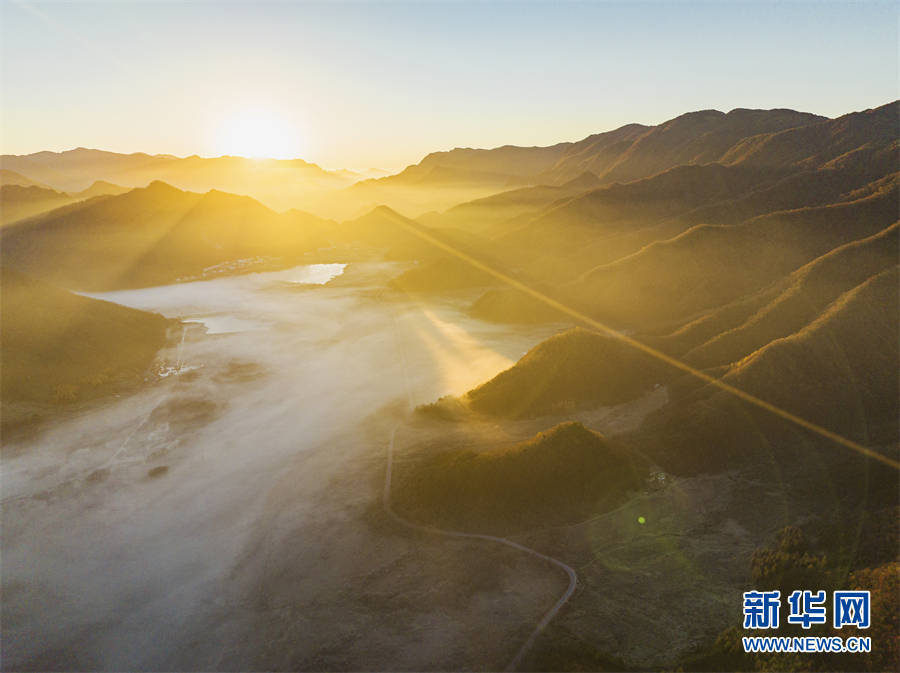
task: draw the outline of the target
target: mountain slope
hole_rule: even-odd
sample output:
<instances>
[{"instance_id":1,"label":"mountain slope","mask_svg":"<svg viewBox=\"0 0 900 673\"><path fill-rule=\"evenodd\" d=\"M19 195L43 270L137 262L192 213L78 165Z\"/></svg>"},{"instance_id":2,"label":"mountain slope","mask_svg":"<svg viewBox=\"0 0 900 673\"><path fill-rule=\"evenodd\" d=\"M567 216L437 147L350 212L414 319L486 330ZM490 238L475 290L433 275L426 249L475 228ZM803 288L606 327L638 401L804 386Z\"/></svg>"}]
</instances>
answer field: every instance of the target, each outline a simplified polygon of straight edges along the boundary
<instances>
[{"instance_id":1,"label":"mountain slope","mask_svg":"<svg viewBox=\"0 0 900 673\"><path fill-rule=\"evenodd\" d=\"M150 155L143 153L123 154L94 149L79 148L61 152L39 152L27 155L1 155L0 160L4 168L70 191L85 189L99 179L134 186L141 186L152 180L168 178L176 182L185 179L195 181L209 189L217 187L210 183L224 180L227 184L275 169L287 170L296 177L306 174L319 178L329 179L332 175L317 166L298 159L288 160L260 160L228 156L209 158L194 156L182 158L170 155ZM334 184L340 184L342 180L336 179Z\"/></svg>"},{"instance_id":2,"label":"mountain slope","mask_svg":"<svg viewBox=\"0 0 900 673\"><path fill-rule=\"evenodd\" d=\"M896 455L900 360L897 335L900 324L899 268L896 264L840 295L814 320L792 334L774 340L724 370L723 377L726 382L801 417L870 447L892 447ZM807 432L764 411L749 406L709 385L688 391L651 419L634 440L667 470L680 474L723 470L745 462L808 465L824 470L858 457L850 449Z\"/></svg>"},{"instance_id":3,"label":"mountain slope","mask_svg":"<svg viewBox=\"0 0 900 673\"><path fill-rule=\"evenodd\" d=\"M71 196L78 199L84 199L91 198L95 196L110 195L119 195L131 190L131 188L125 187L101 180L97 180L89 187L79 192L71 193Z\"/></svg>"},{"instance_id":4,"label":"mountain slope","mask_svg":"<svg viewBox=\"0 0 900 673\"><path fill-rule=\"evenodd\" d=\"M125 154L82 148L61 152L40 152L28 155L3 155L0 159L2 167L48 184L59 190L78 191L88 188L97 181L105 181L129 187L143 187L156 180L163 181L185 190L205 192L213 189L251 196L278 210L293 208L326 208L331 194L353 183L356 178L344 172L331 172L299 159L286 160L256 159L229 156L206 158L197 156L177 157L169 155Z\"/></svg>"},{"instance_id":5,"label":"mountain slope","mask_svg":"<svg viewBox=\"0 0 900 673\"><path fill-rule=\"evenodd\" d=\"M695 224L708 223L735 224L753 217L776 211L823 205L849 199L852 191L875 187L880 179L900 172L900 143L896 142L881 146L866 145L866 149L854 154L853 160L848 159L840 162L830 162L822 167L793 173L774 183L727 200L700 207L681 217L686 223ZM776 167L775 172L779 174L786 169Z\"/></svg>"},{"instance_id":6,"label":"mountain slope","mask_svg":"<svg viewBox=\"0 0 900 673\"><path fill-rule=\"evenodd\" d=\"M560 186L586 175L602 184L634 181L683 165L698 165L719 161L733 145L750 136L820 122L826 118L788 110L733 110L729 114L708 110L686 114L654 127L631 124L572 143L561 143L546 147L524 147L506 146L489 150L461 149L433 153L396 175L381 179L364 181L352 186L346 193L371 205L386 204L416 214L486 197L524 185ZM546 207L547 201L535 192L522 191L522 205L515 209L512 199L505 199L511 217L523 209L534 208L533 200ZM493 210L490 203L484 215ZM456 220L452 226L462 226ZM459 213L450 216L458 219Z\"/></svg>"},{"instance_id":7,"label":"mountain slope","mask_svg":"<svg viewBox=\"0 0 900 673\"><path fill-rule=\"evenodd\" d=\"M726 382L758 395L782 407L865 443L878 442L895 437L899 415L897 389L899 373L897 335L900 331L898 300L900 270L895 264L841 295L818 317L802 329L783 339L776 339L732 367L724 378ZM778 385L780 376L784 377L786 385ZM823 408L823 400L828 400L827 408Z\"/></svg>"},{"instance_id":8,"label":"mountain slope","mask_svg":"<svg viewBox=\"0 0 900 673\"><path fill-rule=\"evenodd\" d=\"M900 245L900 223L896 223L872 237L852 242L837 248L795 271L780 286L784 288L776 297L747 317L743 323L720 333L687 353L684 357L692 365L703 368L733 363L776 339L788 336L814 320L828 305L843 293L897 263L897 252Z\"/></svg>"},{"instance_id":9,"label":"mountain slope","mask_svg":"<svg viewBox=\"0 0 900 673\"><path fill-rule=\"evenodd\" d=\"M711 164L703 166L680 166L650 178L591 190L555 204L522 226L499 237L497 242L517 265L527 265L532 272L544 278L554 278L559 272L571 274L576 269L583 271L585 264L595 265L605 263L636 250L662 236L658 226L667 223L673 225L663 230L671 236L690 227L685 223L680 223L676 218L705 204L731 198L776 181L779 174L755 170ZM544 269L530 261L536 248L561 262L558 266L545 265Z\"/></svg>"},{"instance_id":10,"label":"mountain slope","mask_svg":"<svg viewBox=\"0 0 900 673\"><path fill-rule=\"evenodd\" d=\"M462 182L490 182L510 185L516 183L560 185L586 173L594 174L602 183L625 182L650 176L680 165L717 162L738 142L749 137L824 121L825 117L789 110L754 110L736 109L726 114L715 110L687 113L656 126L629 124L614 130L589 136L579 141L543 147L524 147L508 146L487 150L457 148L451 151L433 153L395 176L359 184L358 189L375 185Z\"/></svg>"},{"instance_id":11,"label":"mountain slope","mask_svg":"<svg viewBox=\"0 0 900 673\"><path fill-rule=\"evenodd\" d=\"M723 163L737 163L768 168L814 168L852 158L852 154L868 148L889 146L897 142L897 120L900 115L900 101L895 101L874 109L851 113L832 120L823 120L816 123L772 133L763 133L749 137L734 145L722 158Z\"/></svg>"},{"instance_id":12,"label":"mountain slope","mask_svg":"<svg viewBox=\"0 0 900 673\"><path fill-rule=\"evenodd\" d=\"M6 184L0 186L0 223L5 224L36 215L79 201L98 196L115 195L126 193L128 188L97 180L91 187L80 192L67 193L36 185L28 185Z\"/></svg>"},{"instance_id":13,"label":"mountain slope","mask_svg":"<svg viewBox=\"0 0 900 673\"><path fill-rule=\"evenodd\" d=\"M0 225L4 225L39 213L46 212L75 201L69 194L59 192L52 189L35 186L23 186L11 184L0 185Z\"/></svg>"},{"instance_id":14,"label":"mountain slope","mask_svg":"<svg viewBox=\"0 0 900 673\"><path fill-rule=\"evenodd\" d=\"M450 292L493 285L497 282L492 276L454 257L442 256L437 259L426 262L404 272L390 282L391 287L410 294Z\"/></svg>"},{"instance_id":15,"label":"mountain slope","mask_svg":"<svg viewBox=\"0 0 900 673\"><path fill-rule=\"evenodd\" d=\"M47 189L51 188L47 185L36 181L32 179L8 169L2 168L0 171L0 186L11 185L16 185L26 187L31 186L35 186Z\"/></svg>"},{"instance_id":16,"label":"mountain slope","mask_svg":"<svg viewBox=\"0 0 900 673\"><path fill-rule=\"evenodd\" d=\"M824 205L848 199L848 193L898 171L900 145L896 136L897 102L870 111L848 114L832 121L805 115L796 118L784 111L734 111L728 115L691 113L649 131L634 143L636 148L647 143L648 155L659 161L666 154L648 151L665 139L680 151L704 149L702 154L653 177L605 189L597 189L537 215L530 223L508 234L501 244L525 250L536 246L566 260L559 268L583 267L592 257L595 264L607 263L656 239L667 238L697 224L732 224L777 211ZM719 151L726 138L755 129L792 123L791 118L799 124L793 129L753 137L759 146L755 153L725 154ZM788 159L781 146L790 143L798 143L811 154L802 160ZM598 244L596 236L609 236L620 231L619 239ZM698 166L699 158L720 161L729 167L712 164ZM576 229L593 229L590 237ZM815 151L802 143L808 139ZM587 238L590 249L582 251ZM643 232L632 231L639 225Z\"/></svg>"},{"instance_id":17,"label":"mountain slope","mask_svg":"<svg viewBox=\"0 0 900 673\"><path fill-rule=\"evenodd\" d=\"M644 128L632 142L636 147L647 145L646 155L655 161L664 156L649 148L665 149L663 139L685 156L673 160L686 162L654 175L622 184L562 193L562 188L542 186L517 189L458 206L428 222L452 222L456 226L498 235L496 246L511 267L523 269L534 280L550 283L564 283L597 266L609 264L656 241L667 240L699 224L739 224L750 219L780 211L827 205L862 197L852 191L870 187L900 169L900 146L894 134L885 131L884 120L897 106L893 103L868 113L854 113L832 120L786 111L734 111L730 113L691 113L651 129ZM778 133L786 136L804 129L836 144L834 148L817 152L818 161L788 162L772 165L730 157L728 165L703 161L725 158L724 146L737 135L796 123L800 125ZM582 173L595 183L606 181L593 173ZM852 126L853 133L841 131Z\"/></svg>"},{"instance_id":18,"label":"mountain slope","mask_svg":"<svg viewBox=\"0 0 900 673\"><path fill-rule=\"evenodd\" d=\"M594 270L569 291L580 298L595 315L640 329L646 329L669 320L686 320L694 313L723 304L757 290L821 255L845 243L875 234L894 223L900 204L898 182L895 176L875 192L861 198L820 207L806 208L765 215L734 226L701 225L667 241L653 243L635 254Z\"/></svg>"},{"instance_id":19,"label":"mountain slope","mask_svg":"<svg viewBox=\"0 0 900 673\"><path fill-rule=\"evenodd\" d=\"M545 340L526 353L514 366L467 393L464 399L474 411L491 415L515 417L532 416L570 410L588 403L596 405L610 405L630 401L650 389L667 375L667 368L651 357L613 338L580 328L575 328Z\"/></svg>"},{"instance_id":20,"label":"mountain slope","mask_svg":"<svg viewBox=\"0 0 900 673\"><path fill-rule=\"evenodd\" d=\"M639 138L654 127L633 123L610 131L591 135L566 147L559 159L552 167L538 177L538 181L553 184L565 183L587 172L597 177L602 174Z\"/></svg>"},{"instance_id":21,"label":"mountain slope","mask_svg":"<svg viewBox=\"0 0 900 673\"><path fill-rule=\"evenodd\" d=\"M502 533L540 525L550 525L577 521L615 506L628 491L639 488L646 473L645 464L603 437L576 423L565 423L538 434L534 438L510 447L477 453L469 451L450 451L421 459L399 472L392 500L396 508L411 518L463 530Z\"/></svg>"},{"instance_id":22,"label":"mountain slope","mask_svg":"<svg viewBox=\"0 0 900 673\"><path fill-rule=\"evenodd\" d=\"M522 147L509 145L490 149L456 148L452 150L428 154L417 164L412 165L395 175L359 183L358 188L370 186L457 183L493 182L497 184L514 183L517 179L528 178L542 172L550 167L560 158L571 143L560 143L546 147Z\"/></svg>"},{"instance_id":23,"label":"mountain slope","mask_svg":"<svg viewBox=\"0 0 900 673\"><path fill-rule=\"evenodd\" d=\"M650 176L680 165L705 164L722 160L735 144L750 136L798 127L821 121L826 118L790 110L758 110L736 109L726 114L715 110L707 110L688 113L651 128L635 138L616 155L599 154L590 162L580 161L574 171L563 163L555 168L555 174L561 178L572 177L578 172L588 170L595 173L603 183L626 182Z\"/></svg>"},{"instance_id":24,"label":"mountain slope","mask_svg":"<svg viewBox=\"0 0 900 673\"><path fill-rule=\"evenodd\" d=\"M83 290L101 290L169 283L183 277L201 274L206 268L227 262L270 257L273 264L286 264L322 244L330 223L295 211L279 215L251 198L215 192L200 194L182 191L160 182L154 182L150 186L115 196L96 198L59 209L33 219L6 227L2 233L2 261L4 265L37 275L61 286Z\"/></svg>"},{"instance_id":25,"label":"mountain slope","mask_svg":"<svg viewBox=\"0 0 900 673\"><path fill-rule=\"evenodd\" d=\"M525 271L531 282L549 283L551 295L606 320L647 331L656 322L691 320L694 313L729 303L774 282L800 266L842 244L871 235L894 223L898 205L898 173L893 173L853 189L860 179L829 169L804 174L803 180L773 178L772 187L750 188L744 204L753 204L748 212L762 214L734 223L734 217L721 217L728 226L693 223L704 208L689 210L691 199L715 193L713 180L694 195L688 188L674 188L672 201L656 186L686 171L695 171L702 185L704 175L728 168L714 165L679 169L620 187L635 196L614 201L615 190L607 188L590 192L560 206L499 239L506 265ZM525 296L510 290L490 290L473 305L473 314L489 320L536 321L555 320L555 315ZM739 203L730 201L705 211L710 214L741 213ZM773 198L785 180L797 189L794 197ZM777 206L806 202L814 205L778 211ZM804 191L803 187L815 183L817 178L828 184ZM541 250L541 255L529 254L529 250Z\"/></svg>"},{"instance_id":26,"label":"mountain slope","mask_svg":"<svg viewBox=\"0 0 900 673\"><path fill-rule=\"evenodd\" d=\"M3 431L12 430L73 402L81 402L96 398L144 380L159 350L165 344L168 329L177 323L160 316L77 295L16 272L4 266L0 272L2 299L0 306L0 328L2 376Z\"/></svg>"},{"instance_id":27,"label":"mountain slope","mask_svg":"<svg viewBox=\"0 0 900 673\"><path fill-rule=\"evenodd\" d=\"M440 215L432 218L434 222L440 225L475 231L488 236L504 233L519 226L516 219L524 215L532 214L555 203L598 187L599 181L592 173L584 173L570 181L558 186L546 185L519 188L466 202L453 207Z\"/></svg>"}]
</instances>

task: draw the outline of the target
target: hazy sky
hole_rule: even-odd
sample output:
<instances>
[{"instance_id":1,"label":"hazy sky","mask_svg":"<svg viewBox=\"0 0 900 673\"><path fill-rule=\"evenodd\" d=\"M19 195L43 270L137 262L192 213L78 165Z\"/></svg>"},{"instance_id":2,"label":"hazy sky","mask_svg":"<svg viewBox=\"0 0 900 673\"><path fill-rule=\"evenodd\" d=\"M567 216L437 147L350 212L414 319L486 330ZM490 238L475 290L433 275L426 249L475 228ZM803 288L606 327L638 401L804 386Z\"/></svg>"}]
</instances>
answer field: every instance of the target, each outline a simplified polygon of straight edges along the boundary
<instances>
[{"instance_id":1,"label":"hazy sky","mask_svg":"<svg viewBox=\"0 0 900 673\"><path fill-rule=\"evenodd\" d=\"M459 146L538 145L576 139L630 122L658 123L688 110L787 107L833 116L882 104L898 97L898 10L895 2L668 3L402 2L22 2L2 0L2 118L0 148L6 154L87 146L113 150L209 155L266 153L302 157L328 167L378 167L395 169L418 160L429 151Z\"/></svg>"}]
</instances>

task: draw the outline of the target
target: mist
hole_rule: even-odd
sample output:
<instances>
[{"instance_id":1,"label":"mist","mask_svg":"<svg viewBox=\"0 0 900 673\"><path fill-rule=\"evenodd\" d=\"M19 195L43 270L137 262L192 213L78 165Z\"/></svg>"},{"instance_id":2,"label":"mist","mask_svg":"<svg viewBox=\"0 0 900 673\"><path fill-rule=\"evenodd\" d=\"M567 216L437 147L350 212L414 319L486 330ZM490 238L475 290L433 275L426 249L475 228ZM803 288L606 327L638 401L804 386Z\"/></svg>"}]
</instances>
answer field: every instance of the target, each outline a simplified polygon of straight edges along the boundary
<instances>
[{"instance_id":1,"label":"mist","mask_svg":"<svg viewBox=\"0 0 900 673\"><path fill-rule=\"evenodd\" d=\"M378 496L390 426L417 404L464 391L506 367L548 333L548 328L513 329L468 319L452 301L426 308L378 289L397 265L373 263L349 266L325 265L92 296L185 319L184 333L162 354L164 376L138 393L100 404L83 414L57 421L29 445L6 447L15 458L4 461L4 663L6 668L129 669L207 669L220 667L443 668L471 665L501 666L516 647L519 630L537 620L563 581L549 570L508 550L485 551L473 543L413 539L378 520ZM490 574L476 602L457 598L452 576ZM529 582L528 592L508 593L509 584ZM278 640L291 632L290 647ZM483 624L493 624L486 642Z\"/></svg>"}]
</instances>

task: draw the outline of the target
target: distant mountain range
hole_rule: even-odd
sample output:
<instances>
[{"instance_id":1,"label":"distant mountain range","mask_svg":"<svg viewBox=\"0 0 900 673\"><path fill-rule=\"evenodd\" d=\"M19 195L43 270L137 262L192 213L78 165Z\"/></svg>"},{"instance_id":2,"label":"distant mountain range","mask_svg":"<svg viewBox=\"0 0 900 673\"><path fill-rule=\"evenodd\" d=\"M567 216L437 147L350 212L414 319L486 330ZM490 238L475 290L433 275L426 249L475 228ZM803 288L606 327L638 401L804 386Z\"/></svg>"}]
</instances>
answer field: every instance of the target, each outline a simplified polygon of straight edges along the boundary
<instances>
[{"instance_id":1,"label":"distant mountain range","mask_svg":"<svg viewBox=\"0 0 900 673\"><path fill-rule=\"evenodd\" d=\"M418 216L430 211L441 211L460 203L525 186L561 186L580 179L602 185L648 177L677 166L706 164L799 165L812 157L793 156L816 147L815 133L774 138L779 132L822 124L827 118L790 110L755 110L737 109L727 113L711 110L688 113L656 126L632 124L580 140L543 147L506 146L493 149L459 148L429 155L395 175L365 179L366 175L348 171L328 171L302 160L258 160L239 157L176 157L171 155L123 154L83 148L66 151L1 156L2 169L13 171L59 191L81 191L97 180L133 187L145 186L155 179L189 191L219 190L252 196L278 211L296 207L325 217L342 219L358 216L379 205L387 205L407 215ZM860 146L853 144L853 123L841 130L846 153ZM829 148L841 147L836 138Z\"/></svg>"},{"instance_id":2,"label":"distant mountain range","mask_svg":"<svg viewBox=\"0 0 900 673\"><path fill-rule=\"evenodd\" d=\"M276 213L252 198L214 191L203 194L182 191L157 180L146 187L119 194L84 200L5 227L0 234L2 264L68 288L82 290L103 290L171 283L182 278L201 275L210 267L245 260L255 261L255 269L267 263L282 266L327 244L327 221L298 211Z\"/></svg>"},{"instance_id":3,"label":"distant mountain range","mask_svg":"<svg viewBox=\"0 0 900 673\"><path fill-rule=\"evenodd\" d=\"M485 225L511 266L519 267L538 279L569 285L569 294L583 299L591 310L603 311L608 320L620 312L632 320L655 301L670 312L681 310L671 305L671 296L651 292L624 302L623 287L644 286L649 273L653 282L699 310L709 307L693 284L688 299L681 283L701 281L665 280L667 256L679 267L672 270L681 277L693 267L710 290L725 296L734 283L763 283L775 269L762 270L764 264L802 264L834 245L869 235L897 219L898 140L892 125L899 115L897 102L880 108L779 132L740 143L740 157L732 152L733 163L679 166L633 182L592 189L548 204L540 203L505 220L490 214ZM510 318L521 301L511 296L481 302L480 315L490 316L491 305L502 306L503 315ZM728 277L723 284L709 264L681 263L679 248L695 250ZM433 226L456 224L462 206L428 222ZM779 258L790 249L798 260L766 261L767 251ZM747 246L755 242L754 257L746 256ZM472 217L467 225L478 230L478 218ZM801 240L805 234L809 246L804 253ZM758 233L764 229L773 233L762 238ZM655 313L648 320L659 321L662 315ZM828 229L821 228L829 221L836 223Z\"/></svg>"},{"instance_id":4,"label":"distant mountain range","mask_svg":"<svg viewBox=\"0 0 900 673\"><path fill-rule=\"evenodd\" d=\"M242 187L242 181L254 181L254 173L263 173L268 180L279 174L289 174L295 179L301 178L343 182L346 178L299 159L286 160L266 159L259 160L232 156L205 158L197 156L179 157L168 155L151 155L143 153L123 154L88 148L79 148L62 152L41 152L25 155L2 155L0 161L4 169L14 171L58 188L79 191L99 179L135 186L145 186L149 181L162 180L177 184L186 181L184 187L206 190L213 188L225 189L230 181L236 187Z\"/></svg>"},{"instance_id":5,"label":"distant mountain range","mask_svg":"<svg viewBox=\"0 0 900 673\"><path fill-rule=\"evenodd\" d=\"M12 222L55 209L59 207L98 196L115 195L127 192L129 188L98 180L89 187L79 192L59 192L10 171L3 171L3 183L0 187L0 225Z\"/></svg>"},{"instance_id":6,"label":"distant mountain range","mask_svg":"<svg viewBox=\"0 0 900 673\"><path fill-rule=\"evenodd\" d=\"M352 184L361 177L349 171L327 171L314 164L299 159L287 160L264 159L260 160L229 156L206 158L197 156L179 157L168 155L122 154L93 149L79 148L63 152L42 152L26 155L3 155L0 159L0 166L61 191L81 191L99 180L130 187L143 187L158 179L185 190L205 192L211 189L252 196L280 211L317 201L324 195Z\"/></svg>"},{"instance_id":7,"label":"distant mountain range","mask_svg":"<svg viewBox=\"0 0 900 673\"><path fill-rule=\"evenodd\" d=\"M470 308L480 318L508 321L554 321L565 317L425 240L423 234L518 279L567 304L697 367L773 397L797 385L814 406L798 408L862 442L890 442L897 398L889 395L898 341L887 337L897 306L889 280L897 264L897 222L900 217L899 102L833 119L787 110L688 113L653 128L633 124L580 141L541 148L462 149L435 153L397 175L346 186L344 180L307 163L121 155L87 150L3 158L3 214L34 208L53 208L6 225L0 233L2 265L66 288L96 290L169 283L241 260L268 266L288 265L324 249L347 260L376 255L419 262L391 285L405 293L481 292ZM581 406L628 401L658 383L670 386L674 397L666 413L693 447L677 451L675 439L654 454L672 470L696 470L714 464L693 459L716 435L704 409L722 397L602 335L576 330L541 344L510 370L470 392L462 401L474 413L508 417L538 417ZM333 185L349 210L386 195L436 211L444 200L475 192L481 196L413 220L384 205L339 223L295 210L279 213L252 198L218 191L188 192L159 181L121 194L115 185L99 183L86 192L65 194L45 185L84 186L105 176L143 180L161 173L188 181L238 180L256 167L275 176L306 175ZM859 392L858 414L847 421L847 398L813 381L839 354L820 345L830 340L867 357L843 356L853 367L832 377ZM853 338L852 320L870 326Z\"/></svg>"}]
</instances>

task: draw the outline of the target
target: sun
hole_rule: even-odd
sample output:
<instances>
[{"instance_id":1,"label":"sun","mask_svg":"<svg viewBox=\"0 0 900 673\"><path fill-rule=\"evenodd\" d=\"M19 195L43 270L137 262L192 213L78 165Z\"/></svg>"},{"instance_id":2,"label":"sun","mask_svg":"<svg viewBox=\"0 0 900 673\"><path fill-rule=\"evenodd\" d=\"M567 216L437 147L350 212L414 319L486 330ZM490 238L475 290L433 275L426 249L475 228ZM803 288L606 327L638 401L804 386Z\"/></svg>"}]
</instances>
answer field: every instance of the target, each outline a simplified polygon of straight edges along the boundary
<instances>
[{"instance_id":1,"label":"sun","mask_svg":"<svg viewBox=\"0 0 900 673\"><path fill-rule=\"evenodd\" d=\"M262 109L247 109L234 113L224 120L219 131L217 145L222 154L255 158L266 158L287 159L300 157L299 136L296 127L270 111Z\"/></svg>"}]
</instances>

